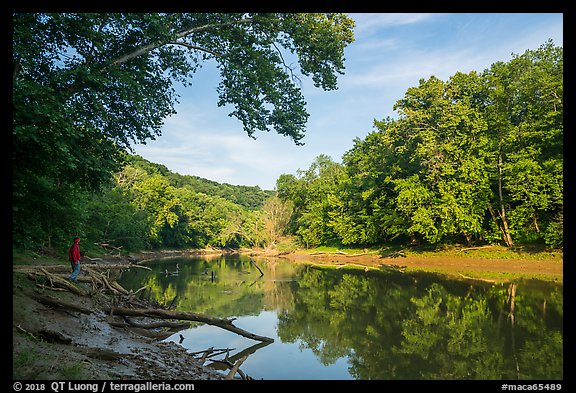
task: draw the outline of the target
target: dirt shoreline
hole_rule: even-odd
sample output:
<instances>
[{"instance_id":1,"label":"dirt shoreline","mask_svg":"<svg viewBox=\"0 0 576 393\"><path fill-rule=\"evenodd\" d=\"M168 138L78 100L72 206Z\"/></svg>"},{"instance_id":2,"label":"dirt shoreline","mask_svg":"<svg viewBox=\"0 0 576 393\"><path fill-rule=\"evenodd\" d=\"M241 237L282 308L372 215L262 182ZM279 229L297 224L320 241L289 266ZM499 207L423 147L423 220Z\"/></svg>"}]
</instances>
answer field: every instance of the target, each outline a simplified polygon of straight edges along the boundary
<instances>
[{"instance_id":1,"label":"dirt shoreline","mask_svg":"<svg viewBox=\"0 0 576 393\"><path fill-rule=\"evenodd\" d=\"M13 379L26 380L69 380L74 379L97 380L224 380L226 375L207 367L178 344L145 337L128 329L113 327L108 323L107 316L102 310L119 300L96 291L90 296L77 296L67 291L59 292L38 288L33 281L22 274L13 273ZM563 265L561 257L547 259L515 258L508 259L478 258L457 255L441 256L405 256L383 257L377 254L318 253L314 255L304 252L284 254L246 250L242 252L253 256L278 257L300 263L310 263L335 267L354 266L366 269L381 269L394 268L405 272L422 271L434 272L472 279L504 281L519 278L538 278L558 282L563 282ZM101 263L122 262L141 263L145 260L162 257L199 254L206 255L221 255L222 251L145 253L137 254L122 259L97 261ZM46 306L33 299L33 294L40 293L96 311L88 314ZM90 284L78 282L78 287L91 291Z\"/></svg>"},{"instance_id":2,"label":"dirt shoreline","mask_svg":"<svg viewBox=\"0 0 576 393\"><path fill-rule=\"evenodd\" d=\"M326 254L314 255L299 253L294 255L282 256L297 261L311 261L316 264L324 265L351 266L365 267L367 269L378 269L393 268L408 272L422 271L438 273L452 276L479 279L487 281L508 281L521 278L535 278L550 281L563 282L563 263L561 259L546 259L542 260L517 258L502 259L490 258L475 258L454 255L432 256L382 257L378 255L354 255Z\"/></svg>"},{"instance_id":3,"label":"dirt shoreline","mask_svg":"<svg viewBox=\"0 0 576 393\"><path fill-rule=\"evenodd\" d=\"M89 283L80 282L76 284L79 289L88 292L89 296L79 296L67 291L57 291L39 288L23 274L14 272L13 280L13 380L24 380L225 380L225 375L205 366L178 344L144 336L131 329L111 326L107 315L103 310L111 306L122 306L119 298L93 289ZM91 311L84 313L71 308L52 307L39 302L35 295L57 300Z\"/></svg>"}]
</instances>

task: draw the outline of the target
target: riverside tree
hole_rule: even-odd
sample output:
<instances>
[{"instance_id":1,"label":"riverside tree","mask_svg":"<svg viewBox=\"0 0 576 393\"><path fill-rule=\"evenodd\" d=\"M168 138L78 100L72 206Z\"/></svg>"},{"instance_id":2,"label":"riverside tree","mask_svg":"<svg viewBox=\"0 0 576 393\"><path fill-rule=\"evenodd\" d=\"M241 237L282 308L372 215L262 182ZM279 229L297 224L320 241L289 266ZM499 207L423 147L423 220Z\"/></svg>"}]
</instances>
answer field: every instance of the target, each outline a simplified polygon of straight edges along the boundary
<instances>
[{"instance_id":1,"label":"riverside tree","mask_svg":"<svg viewBox=\"0 0 576 393\"><path fill-rule=\"evenodd\" d=\"M91 13L71 14L14 13L13 18L13 231L15 244L32 241L43 245L52 237L70 233L72 220L78 220L83 190L94 191L109 180L112 172L118 170L123 152L133 143L142 143L160 136L164 119L175 112L174 106L178 99L173 85L180 82L188 86L195 71L209 60L220 70L221 80L217 88L219 106L231 106L230 116L236 117L251 138L258 131L273 130L292 139L297 144L302 144L308 115L299 84L299 76L311 77L315 86L327 90L337 89L337 76L344 71L344 48L353 41L353 20L343 14L332 13L282 14L237 13L95 14ZM296 67L288 56L298 57Z\"/></svg>"}]
</instances>

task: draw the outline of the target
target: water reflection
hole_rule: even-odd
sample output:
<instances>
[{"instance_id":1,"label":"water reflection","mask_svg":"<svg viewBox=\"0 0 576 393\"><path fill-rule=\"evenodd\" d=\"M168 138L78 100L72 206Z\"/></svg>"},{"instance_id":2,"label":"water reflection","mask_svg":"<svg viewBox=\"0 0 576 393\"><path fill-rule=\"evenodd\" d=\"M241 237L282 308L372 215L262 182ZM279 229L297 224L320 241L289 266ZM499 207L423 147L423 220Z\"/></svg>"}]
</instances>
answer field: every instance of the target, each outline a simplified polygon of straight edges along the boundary
<instances>
[{"instance_id":1,"label":"water reflection","mask_svg":"<svg viewBox=\"0 0 576 393\"><path fill-rule=\"evenodd\" d=\"M230 357L250 356L241 368L255 377L267 379L349 379L563 379L563 286L537 281L529 281L500 285L446 279L434 274L410 274L391 271L376 272L351 269L320 268L276 259L253 259L241 256L212 259L188 258L172 258L149 263L152 272L140 270L123 274L120 284L135 290L146 285L148 296L166 305L173 304L178 310L204 313L217 317L237 317L235 324L255 333L276 338L275 342L264 348L257 347L259 343L243 338L225 336L236 350ZM207 342L219 340L214 328L204 331ZM295 370L317 369L313 376ZM196 337L184 341L184 345L200 341ZM262 367L262 359L276 367ZM196 352L215 344L210 344L202 348L188 348ZM176 263L179 268L178 274L165 274L176 270Z\"/></svg>"}]
</instances>

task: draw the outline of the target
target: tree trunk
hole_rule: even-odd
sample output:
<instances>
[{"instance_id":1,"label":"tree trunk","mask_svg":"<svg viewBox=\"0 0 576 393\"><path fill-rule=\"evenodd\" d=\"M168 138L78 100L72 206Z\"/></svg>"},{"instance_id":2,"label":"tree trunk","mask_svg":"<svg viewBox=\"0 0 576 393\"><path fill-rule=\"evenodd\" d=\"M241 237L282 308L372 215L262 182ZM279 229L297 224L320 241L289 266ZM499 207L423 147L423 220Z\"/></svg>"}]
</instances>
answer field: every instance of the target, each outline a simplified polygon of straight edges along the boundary
<instances>
[{"instance_id":1,"label":"tree trunk","mask_svg":"<svg viewBox=\"0 0 576 393\"><path fill-rule=\"evenodd\" d=\"M502 227L503 239L505 243L508 247L512 247L513 246L513 242L509 231L505 210L503 205L502 203L501 209L502 210L498 212L502 223Z\"/></svg>"},{"instance_id":2,"label":"tree trunk","mask_svg":"<svg viewBox=\"0 0 576 393\"><path fill-rule=\"evenodd\" d=\"M500 204L500 211L498 212L502 224L501 229L503 235L503 239L506 245L509 247L513 246L512 238L509 231L508 226L504 204L502 188L502 169L503 165L502 160L502 151L500 146L498 160L498 188Z\"/></svg>"},{"instance_id":3,"label":"tree trunk","mask_svg":"<svg viewBox=\"0 0 576 393\"><path fill-rule=\"evenodd\" d=\"M48 296L44 296L34 293L31 296L32 298L40 303L53 307L64 308L62 309L77 311L84 314L88 314L92 313L92 310L86 308L73 303L68 302Z\"/></svg>"},{"instance_id":4,"label":"tree trunk","mask_svg":"<svg viewBox=\"0 0 576 393\"><path fill-rule=\"evenodd\" d=\"M510 247L514 245L509 231L504 204L502 186L502 156L501 147L499 148L498 163L498 194L500 207L499 211L497 208L497 216L492 205L488 205L488 209L494 222L500 231L502 236L502 239L506 246Z\"/></svg>"},{"instance_id":5,"label":"tree trunk","mask_svg":"<svg viewBox=\"0 0 576 393\"><path fill-rule=\"evenodd\" d=\"M107 313L111 313L117 315L137 316L157 318L196 321L219 327L251 339L264 342L274 342L272 338L257 335L237 327L232 324L232 320L212 317L206 315L186 312L182 312L158 309L138 309L120 308L112 307L105 310Z\"/></svg>"}]
</instances>

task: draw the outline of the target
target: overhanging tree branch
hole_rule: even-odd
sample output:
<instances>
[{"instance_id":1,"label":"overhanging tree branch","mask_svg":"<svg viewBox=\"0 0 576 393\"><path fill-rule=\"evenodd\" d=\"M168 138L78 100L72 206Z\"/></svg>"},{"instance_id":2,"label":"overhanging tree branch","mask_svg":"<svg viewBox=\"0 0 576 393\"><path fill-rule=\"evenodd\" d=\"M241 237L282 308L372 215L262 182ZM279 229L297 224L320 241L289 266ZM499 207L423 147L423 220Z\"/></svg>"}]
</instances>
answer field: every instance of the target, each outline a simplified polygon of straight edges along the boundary
<instances>
[{"instance_id":1,"label":"overhanging tree branch","mask_svg":"<svg viewBox=\"0 0 576 393\"><path fill-rule=\"evenodd\" d=\"M163 40L160 40L141 47L114 60L109 64L114 65L119 65L128 62L128 61L162 46L171 43L176 43L184 45L183 43ZM182 38L190 35L194 33L205 31L210 29L235 25L240 24L248 24L253 23L257 20L254 18L247 18L224 23L213 24L208 24L184 30L176 33L176 39ZM197 50L201 48L193 48Z\"/></svg>"}]
</instances>

